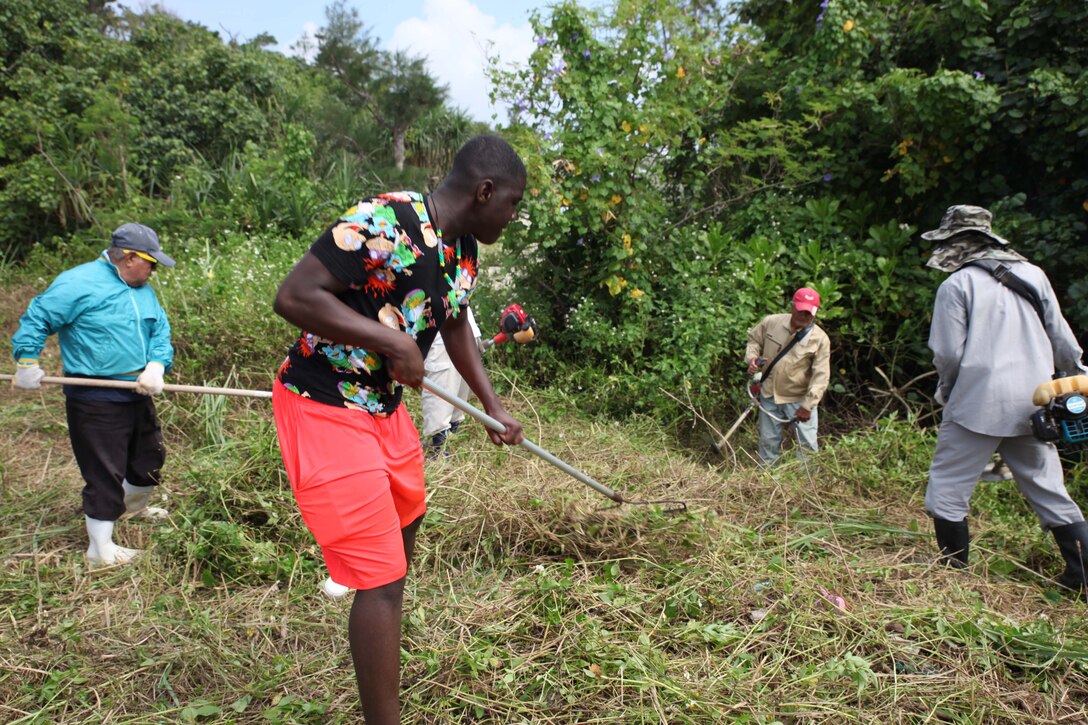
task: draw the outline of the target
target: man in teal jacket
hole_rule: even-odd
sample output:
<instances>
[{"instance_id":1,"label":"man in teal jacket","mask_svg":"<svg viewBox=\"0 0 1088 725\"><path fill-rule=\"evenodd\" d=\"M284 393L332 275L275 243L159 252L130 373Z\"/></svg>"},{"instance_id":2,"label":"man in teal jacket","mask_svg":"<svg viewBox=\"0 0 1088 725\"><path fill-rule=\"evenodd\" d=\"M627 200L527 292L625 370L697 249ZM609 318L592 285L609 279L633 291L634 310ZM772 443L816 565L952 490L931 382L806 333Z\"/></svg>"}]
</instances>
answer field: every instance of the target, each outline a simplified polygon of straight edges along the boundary
<instances>
[{"instance_id":1,"label":"man in teal jacket","mask_svg":"<svg viewBox=\"0 0 1088 725\"><path fill-rule=\"evenodd\" d=\"M108 565L129 562L140 552L113 543L114 522L125 513L162 517L166 512L148 505L165 459L162 433L151 397L163 391L165 372L172 366L173 354L168 319L148 281L158 265L174 267L175 261L163 253L156 233L147 226L129 223L114 231L110 247L96 260L61 273L45 291L32 300L11 340L17 365L15 387L36 390L45 374L39 365L39 357L49 335L58 334L65 376L137 381L136 390L65 385L67 419L73 451L85 483L82 494L89 544L86 556L91 565Z\"/></svg>"}]
</instances>

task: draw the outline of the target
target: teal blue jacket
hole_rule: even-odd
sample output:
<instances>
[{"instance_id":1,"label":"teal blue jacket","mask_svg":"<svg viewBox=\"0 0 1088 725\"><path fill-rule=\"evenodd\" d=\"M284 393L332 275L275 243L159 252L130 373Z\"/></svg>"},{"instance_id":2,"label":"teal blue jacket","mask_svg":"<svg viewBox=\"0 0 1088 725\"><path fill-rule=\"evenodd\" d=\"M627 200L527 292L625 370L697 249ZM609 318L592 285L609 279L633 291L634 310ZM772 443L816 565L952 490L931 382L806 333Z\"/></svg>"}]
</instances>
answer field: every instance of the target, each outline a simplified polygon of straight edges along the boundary
<instances>
[{"instance_id":1,"label":"teal blue jacket","mask_svg":"<svg viewBox=\"0 0 1088 725\"><path fill-rule=\"evenodd\" d=\"M151 286L129 287L104 251L98 259L61 273L45 291L33 299L20 320L20 326L11 339L14 358L18 361L36 361L50 334L58 334L65 374L133 380L152 361L161 363L167 371L171 368L174 354L167 316Z\"/></svg>"}]
</instances>

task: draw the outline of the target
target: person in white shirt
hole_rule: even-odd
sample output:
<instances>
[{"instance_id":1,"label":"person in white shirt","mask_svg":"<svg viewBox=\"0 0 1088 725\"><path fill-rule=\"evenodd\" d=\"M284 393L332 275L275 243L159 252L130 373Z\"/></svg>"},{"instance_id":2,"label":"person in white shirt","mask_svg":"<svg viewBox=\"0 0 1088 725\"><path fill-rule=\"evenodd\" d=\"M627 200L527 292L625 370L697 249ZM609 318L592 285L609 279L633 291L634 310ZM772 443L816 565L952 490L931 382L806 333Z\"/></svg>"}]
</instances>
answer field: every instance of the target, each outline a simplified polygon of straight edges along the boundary
<instances>
[{"instance_id":1,"label":"person in white shirt","mask_svg":"<svg viewBox=\"0 0 1088 725\"><path fill-rule=\"evenodd\" d=\"M440 455L450 434L456 433L466 415L459 409L424 388L421 395L423 422L422 435L424 446L432 457ZM452 362L447 352L442 336L437 335L424 361L425 376L438 386L464 400L471 394L471 390ZM467 320L478 349L481 342L481 332L474 318L471 308L467 308Z\"/></svg>"}]
</instances>

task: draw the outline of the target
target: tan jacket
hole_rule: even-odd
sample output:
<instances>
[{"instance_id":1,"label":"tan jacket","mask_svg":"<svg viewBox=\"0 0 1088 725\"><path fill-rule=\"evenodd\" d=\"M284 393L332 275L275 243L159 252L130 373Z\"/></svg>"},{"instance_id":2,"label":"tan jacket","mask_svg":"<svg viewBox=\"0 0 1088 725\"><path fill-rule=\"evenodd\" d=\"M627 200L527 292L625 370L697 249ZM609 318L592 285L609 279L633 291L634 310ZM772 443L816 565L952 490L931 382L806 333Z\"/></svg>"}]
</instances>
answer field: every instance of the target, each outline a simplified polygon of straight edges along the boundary
<instances>
[{"instance_id":1,"label":"tan jacket","mask_svg":"<svg viewBox=\"0 0 1088 725\"><path fill-rule=\"evenodd\" d=\"M812 410L819 404L828 386L830 375L830 342L826 333L814 324L813 329L784 356L773 368L770 379L761 381L761 394L765 397L772 397L777 404L799 402L808 410ZM745 359L746 363L758 357L765 358L768 365L795 334L790 329L790 314L767 315L758 325L749 330Z\"/></svg>"}]
</instances>

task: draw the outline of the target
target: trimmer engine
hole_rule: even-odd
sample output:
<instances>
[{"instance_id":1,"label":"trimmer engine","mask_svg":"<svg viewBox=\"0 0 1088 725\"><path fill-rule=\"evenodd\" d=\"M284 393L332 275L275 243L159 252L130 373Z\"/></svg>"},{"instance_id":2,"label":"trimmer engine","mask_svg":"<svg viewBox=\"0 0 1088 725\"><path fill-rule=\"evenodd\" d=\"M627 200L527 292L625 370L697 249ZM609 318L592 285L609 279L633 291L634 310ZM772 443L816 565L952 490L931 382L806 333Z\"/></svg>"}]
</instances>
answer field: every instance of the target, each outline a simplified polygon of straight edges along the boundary
<instances>
[{"instance_id":1,"label":"trimmer engine","mask_svg":"<svg viewBox=\"0 0 1088 725\"><path fill-rule=\"evenodd\" d=\"M1080 392L1069 392L1053 398L1043 407L1032 415L1031 422L1034 435L1041 441L1054 442L1064 449L1077 448L1088 445L1088 401L1085 394Z\"/></svg>"}]
</instances>

